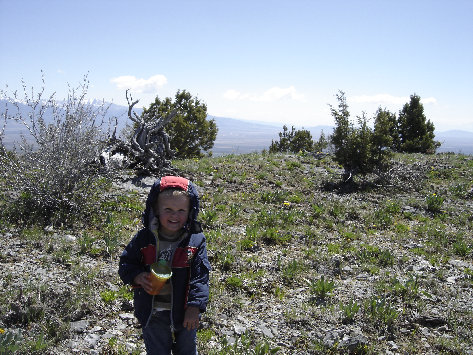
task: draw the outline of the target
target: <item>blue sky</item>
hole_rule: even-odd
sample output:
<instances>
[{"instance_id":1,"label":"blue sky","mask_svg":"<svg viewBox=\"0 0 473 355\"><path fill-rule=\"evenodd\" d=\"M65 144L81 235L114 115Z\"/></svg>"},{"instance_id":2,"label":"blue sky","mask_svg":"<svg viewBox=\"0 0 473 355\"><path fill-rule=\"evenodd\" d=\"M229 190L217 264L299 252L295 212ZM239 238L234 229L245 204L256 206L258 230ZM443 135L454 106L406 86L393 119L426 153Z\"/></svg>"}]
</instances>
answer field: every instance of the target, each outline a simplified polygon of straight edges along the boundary
<instances>
[{"instance_id":1,"label":"blue sky","mask_svg":"<svg viewBox=\"0 0 473 355\"><path fill-rule=\"evenodd\" d=\"M473 112L471 105L473 94L473 0L324 0L273 0L128 1L116 0L73 1L57 0L0 0L0 88L7 86L9 91L20 88L22 78L29 87L41 88L41 69L44 73L47 92L55 91L58 98L65 98L68 83L75 87L87 73L90 84L88 97L126 105L125 90L130 87L133 98L140 99L139 106L147 106L157 97L173 97L177 90L186 90L207 104L209 115L291 124L301 127L334 124L328 104L337 105L335 94L340 90L344 90L353 118L365 111L368 117L372 117L379 106L397 113L415 92L422 98L426 115L439 131L452 129L473 130Z\"/></svg>"}]
</instances>

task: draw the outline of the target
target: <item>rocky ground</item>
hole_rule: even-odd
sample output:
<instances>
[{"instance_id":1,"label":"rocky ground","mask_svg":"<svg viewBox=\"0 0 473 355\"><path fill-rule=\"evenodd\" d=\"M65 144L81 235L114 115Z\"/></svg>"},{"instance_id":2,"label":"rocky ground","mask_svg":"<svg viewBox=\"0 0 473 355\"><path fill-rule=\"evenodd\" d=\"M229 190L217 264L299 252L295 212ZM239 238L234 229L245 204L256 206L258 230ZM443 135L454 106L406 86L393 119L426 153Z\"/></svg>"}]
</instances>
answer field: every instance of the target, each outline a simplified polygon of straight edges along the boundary
<instances>
[{"instance_id":1,"label":"rocky ground","mask_svg":"<svg viewBox=\"0 0 473 355\"><path fill-rule=\"evenodd\" d=\"M200 354L269 354L273 350L279 354L373 353L396 354L473 354L473 287L472 196L473 166L471 157L433 156L425 158L399 160L397 167L402 171L383 188L372 185L347 192L340 189L335 178L339 167L317 157L248 155L243 157L214 158L180 163L179 170L198 184L202 200L201 218L208 238L209 255L213 268L211 279L211 300L199 331ZM144 348L135 319L129 292L120 282L117 273L118 254L139 225L139 212L134 219L120 226L124 236L109 253L104 252L104 244L96 239L90 242L81 230L66 231L52 228L24 229L12 225L1 227L0 278L0 352L67 354L73 353L108 354L143 353ZM154 179L123 177L116 184L117 194L134 192L135 197L143 201ZM426 196L443 196L438 210L432 205L426 205Z\"/></svg>"}]
</instances>

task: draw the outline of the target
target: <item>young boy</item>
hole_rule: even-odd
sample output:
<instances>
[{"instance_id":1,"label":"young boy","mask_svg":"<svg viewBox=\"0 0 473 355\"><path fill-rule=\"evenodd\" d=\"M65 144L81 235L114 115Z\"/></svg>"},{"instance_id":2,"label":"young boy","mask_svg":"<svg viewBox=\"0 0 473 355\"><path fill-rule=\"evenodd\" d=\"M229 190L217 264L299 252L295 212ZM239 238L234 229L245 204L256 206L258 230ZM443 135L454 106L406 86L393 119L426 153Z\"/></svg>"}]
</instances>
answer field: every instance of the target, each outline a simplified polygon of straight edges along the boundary
<instances>
[{"instance_id":1,"label":"young boy","mask_svg":"<svg viewBox=\"0 0 473 355\"><path fill-rule=\"evenodd\" d=\"M124 283L134 285L134 299L135 315L142 326L143 336L146 348L148 354L174 354L188 355L197 354L196 333L199 323L200 313L205 311L209 295L209 279L210 265L207 257L206 242L200 224L197 220L199 205L198 195L194 184L183 177L165 176L155 182L150 191L143 216L143 228L134 236L121 255L119 265L119 274ZM152 295L153 291L150 272L150 265L158 261L167 263L172 268L172 275L157 295Z\"/></svg>"}]
</instances>

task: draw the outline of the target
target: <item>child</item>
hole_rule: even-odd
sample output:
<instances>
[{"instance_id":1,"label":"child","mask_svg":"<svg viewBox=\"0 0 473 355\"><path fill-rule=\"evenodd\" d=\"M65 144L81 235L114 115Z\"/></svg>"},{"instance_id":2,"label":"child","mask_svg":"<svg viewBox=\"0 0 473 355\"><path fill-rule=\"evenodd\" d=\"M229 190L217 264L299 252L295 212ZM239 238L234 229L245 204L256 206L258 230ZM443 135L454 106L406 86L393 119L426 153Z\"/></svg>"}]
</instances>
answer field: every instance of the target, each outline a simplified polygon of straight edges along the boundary
<instances>
[{"instance_id":1,"label":"child","mask_svg":"<svg viewBox=\"0 0 473 355\"><path fill-rule=\"evenodd\" d=\"M135 314L143 329L143 337L148 354L171 354L171 348L173 353L182 355L197 354L196 334L199 323L200 313L205 311L209 295L209 279L210 265L207 257L206 242L200 224L197 220L199 205L198 195L194 184L182 177L166 176L155 182L150 191L143 216L143 228L134 236L121 255L119 265L119 274L124 283L133 285ZM153 295L150 271L150 265L158 261L165 262L172 268L172 275L157 295Z\"/></svg>"}]
</instances>

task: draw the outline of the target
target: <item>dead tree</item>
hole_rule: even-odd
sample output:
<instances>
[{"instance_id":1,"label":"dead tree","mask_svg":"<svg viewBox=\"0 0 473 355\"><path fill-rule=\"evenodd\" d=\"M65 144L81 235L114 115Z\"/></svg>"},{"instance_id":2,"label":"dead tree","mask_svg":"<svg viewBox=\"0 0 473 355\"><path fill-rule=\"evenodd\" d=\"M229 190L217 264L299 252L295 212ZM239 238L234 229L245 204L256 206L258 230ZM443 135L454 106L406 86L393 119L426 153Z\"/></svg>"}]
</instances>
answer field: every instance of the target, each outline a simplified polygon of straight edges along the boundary
<instances>
[{"instance_id":1,"label":"dead tree","mask_svg":"<svg viewBox=\"0 0 473 355\"><path fill-rule=\"evenodd\" d=\"M148 117L145 113L140 117L133 111L133 107L140 101L138 100L133 101L127 90L126 95L128 106L128 117L134 123L133 127L134 131L129 142L125 142L118 140L115 136L111 137L108 152L110 155L121 154L125 156L127 161L127 166L134 169L140 174L159 174L172 172L172 169L170 160L173 156L173 152L170 147L169 141L169 137L164 130L165 125L176 115L177 111L175 110L165 117Z\"/></svg>"}]
</instances>

